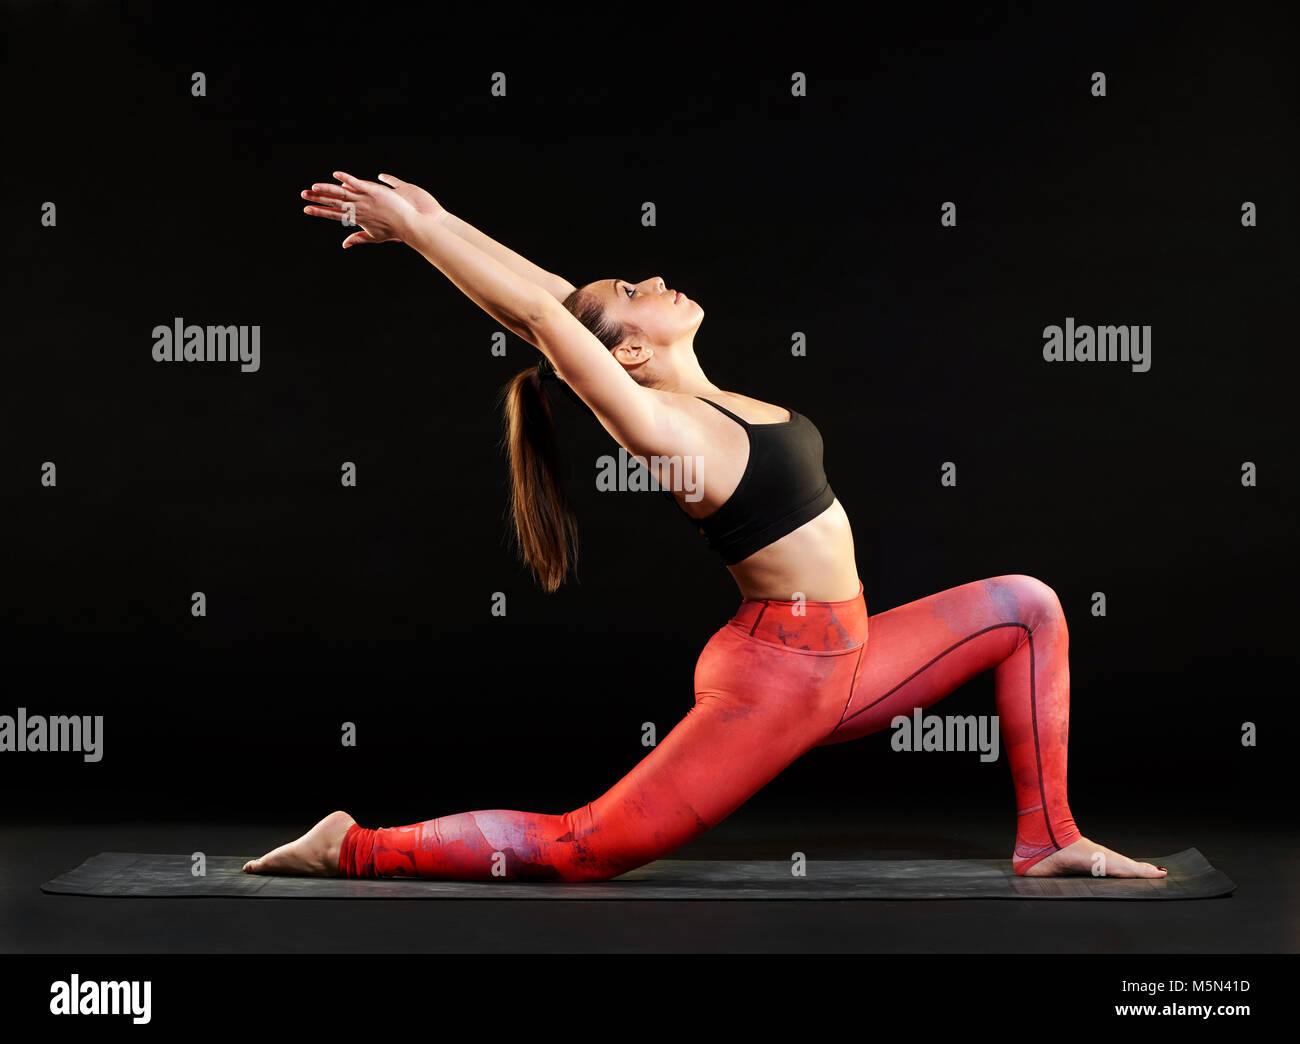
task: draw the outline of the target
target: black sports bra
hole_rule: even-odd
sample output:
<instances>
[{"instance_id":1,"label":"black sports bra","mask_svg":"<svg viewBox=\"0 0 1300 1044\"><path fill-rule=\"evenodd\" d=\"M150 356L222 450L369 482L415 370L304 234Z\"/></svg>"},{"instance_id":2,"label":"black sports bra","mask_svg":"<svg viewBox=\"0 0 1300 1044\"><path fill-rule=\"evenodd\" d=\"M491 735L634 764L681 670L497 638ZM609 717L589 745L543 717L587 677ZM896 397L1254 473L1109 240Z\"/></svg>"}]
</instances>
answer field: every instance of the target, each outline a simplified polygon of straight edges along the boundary
<instances>
[{"instance_id":1,"label":"black sports bra","mask_svg":"<svg viewBox=\"0 0 1300 1044\"><path fill-rule=\"evenodd\" d=\"M721 554L726 565L736 564L820 515L836 500L823 469L823 439L812 421L791 409L788 421L758 424L748 422L718 404L698 396L745 428L751 445L746 468L733 494L721 507L703 519L691 518L673 496L674 502L707 539L709 548Z\"/></svg>"}]
</instances>

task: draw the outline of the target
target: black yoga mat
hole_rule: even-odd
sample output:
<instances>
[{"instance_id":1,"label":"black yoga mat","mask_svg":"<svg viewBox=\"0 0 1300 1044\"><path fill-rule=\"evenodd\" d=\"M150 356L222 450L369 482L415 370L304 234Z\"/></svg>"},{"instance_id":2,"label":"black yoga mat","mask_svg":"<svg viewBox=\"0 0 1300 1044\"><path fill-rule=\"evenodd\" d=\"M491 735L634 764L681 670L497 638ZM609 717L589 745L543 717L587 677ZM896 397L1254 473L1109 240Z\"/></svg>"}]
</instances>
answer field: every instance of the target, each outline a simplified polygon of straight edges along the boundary
<instances>
[{"instance_id":1,"label":"black yoga mat","mask_svg":"<svg viewBox=\"0 0 1300 1044\"><path fill-rule=\"evenodd\" d=\"M1163 880L1078 877L1040 878L1016 877L1005 859L929 860L809 860L805 877L794 877L787 861L659 860L608 881L592 883L479 882L409 879L362 879L243 874L241 867L250 857L208 857L205 876L193 876L188 855L103 852L41 886L44 893L98 896L347 899L668 899L747 900L854 899L1194 899L1229 895L1236 884L1210 864L1196 848L1190 848L1174 855L1142 859L1169 869Z\"/></svg>"}]
</instances>

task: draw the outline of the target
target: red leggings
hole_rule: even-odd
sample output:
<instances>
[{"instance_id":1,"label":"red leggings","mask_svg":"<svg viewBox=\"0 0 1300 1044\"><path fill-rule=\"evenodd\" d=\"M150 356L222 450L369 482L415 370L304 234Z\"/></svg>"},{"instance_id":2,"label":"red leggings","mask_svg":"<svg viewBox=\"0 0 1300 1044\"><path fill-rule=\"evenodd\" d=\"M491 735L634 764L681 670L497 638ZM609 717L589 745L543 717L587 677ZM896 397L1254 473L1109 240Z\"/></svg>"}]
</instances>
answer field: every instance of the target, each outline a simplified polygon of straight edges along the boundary
<instances>
[{"instance_id":1,"label":"red leggings","mask_svg":"<svg viewBox=\"0 0 1300 1044\"><path fill-rule=\"evenodd\" d=\"M848 741L885 729L896 715L911 717L980 673L993 668L1002 744L1011 768L1018 812L1013 868L1020 875L1041 859L1081 838L1067 803L1066 780L1069 687L1068 630L1062 609L1051 587L1027 575L1007 575L965 584L870 617L860 588L857 598L838 602L743 601L735 616L713 635L696 664L694 706L651 752L606 793L574 811L558 814L492 810L459 813L407 826L374 829L351 826L343 841L338 869L343 876L576 882L606 880L667 855L716 825L811 747Z\"/></svg>"}]
</instances>

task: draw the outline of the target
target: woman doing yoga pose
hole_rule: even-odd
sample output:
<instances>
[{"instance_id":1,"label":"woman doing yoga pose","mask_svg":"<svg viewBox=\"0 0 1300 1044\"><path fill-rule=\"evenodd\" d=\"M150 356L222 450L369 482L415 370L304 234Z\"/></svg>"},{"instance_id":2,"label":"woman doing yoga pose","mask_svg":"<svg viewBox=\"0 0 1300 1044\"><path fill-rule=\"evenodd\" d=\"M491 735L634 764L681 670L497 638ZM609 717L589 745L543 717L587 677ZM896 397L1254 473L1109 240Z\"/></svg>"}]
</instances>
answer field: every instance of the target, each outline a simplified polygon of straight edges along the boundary
<instances>
[{"instance_id":1,"label":"woman doing yoga pose","mask_svg":"<svg viewBox=\"0 0 1300 1044\"><path fill-rule=\"evenodd\" d=\"M737 613L710 638L695 667L695 705L667 736L605 794L563 815L482 809L405 826L366 829L338 810L296 840L244 865L245 872L568 882L606 880L667 855L715 826L813 746L846 742L887 728L895 717L928 707L981 672L994 671L997 710L1018 808L1012 866L1017 875L1092 874L1098 852L1110 877L1162 877L1163 868L1130 859L1081 836L1067 803L1066 776L1069 696L1068 628L1053 589L1029 575L1004 575L967 583L869 617L857 571L849 521L822 468L822 435L807 416L715 386L701 368L692 342L705 314L700 304L654 277L635 283L609 277L577 289L450 214L425 190L385 174L372 183L335 171L339 185L321 183L302 193L308 214L358 225L342 246L401 241L418 251L489 315L543 353L540 363L515 375L505 390L514 524L524 559L546 591L556 590L575 562L577 533L562 490L544 381L550 379L581 400L622 448L645 462L728 567L743 597ZM687 461L695 462L693 494L682 480Z\"/></svg>"}]
</instances>

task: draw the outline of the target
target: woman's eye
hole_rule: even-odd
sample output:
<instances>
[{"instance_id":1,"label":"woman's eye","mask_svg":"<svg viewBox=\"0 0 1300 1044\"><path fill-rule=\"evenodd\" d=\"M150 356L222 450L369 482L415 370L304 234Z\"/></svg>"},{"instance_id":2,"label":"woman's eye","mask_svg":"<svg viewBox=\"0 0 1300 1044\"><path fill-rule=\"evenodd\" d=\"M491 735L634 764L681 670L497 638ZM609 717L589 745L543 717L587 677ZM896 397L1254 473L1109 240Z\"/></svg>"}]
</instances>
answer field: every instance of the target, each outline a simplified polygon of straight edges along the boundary
<instances>
[{"instance_id":1,"label":"woman's eye","mask_svg":"<svg viewBox=\"0 0 1300 1044\"><path fill-rule=\"evenodd\" d=\"M625 291L628 295L630 299L635 292L635 288L631 287L625 287Z\"/></svg>"}]
</instances>

